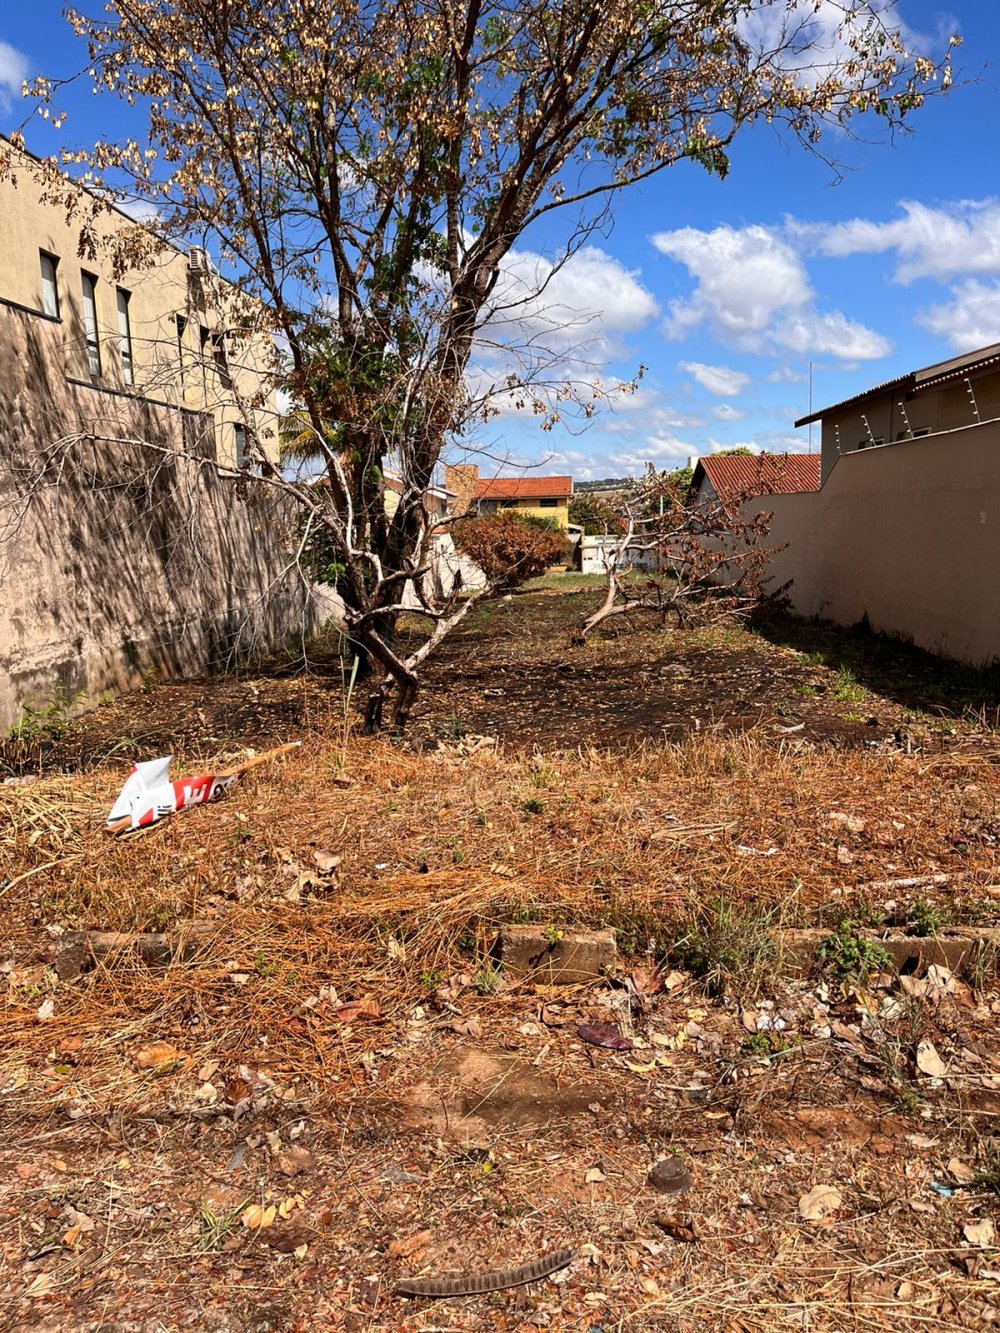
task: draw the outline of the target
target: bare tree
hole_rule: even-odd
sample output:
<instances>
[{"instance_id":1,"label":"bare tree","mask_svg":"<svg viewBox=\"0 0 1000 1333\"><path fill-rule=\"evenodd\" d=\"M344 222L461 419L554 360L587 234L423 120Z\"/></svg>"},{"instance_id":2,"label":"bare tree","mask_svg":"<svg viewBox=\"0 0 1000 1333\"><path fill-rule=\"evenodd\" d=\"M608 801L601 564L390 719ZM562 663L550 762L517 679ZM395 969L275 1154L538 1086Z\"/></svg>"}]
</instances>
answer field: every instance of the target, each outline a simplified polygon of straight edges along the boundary
<instances>
[{"instance_id":1,"label":"bare tree","mask_svg":"<svg viewBox=\"0 0 1000 1333\"><path fill-rule=\"evenodd\" d=\"M931 90L948 85L949 66L906 51L885 0L631 0L276 0L110 0L107 19L69 12L75 31L87 42L93 86L148 114L147 135L68 154L63 162L85 163L95 188L126 192L156 209L160 233L210 248L246 299L230 311L235 336L272 335L278 348L271 382L291 397L301 430L311 435L325 486L271 468L270 476L336 547L348 633L385 677L368 698L367 725L378 727L386 699L396 690L396 722L405 721L424 659L468 610L469 601L439 595L430 577L428 491L444 448L490 417L499 395L536 413L546 427L575 408L587 415L610 389L580 367L555 374L557 343L538 319L554 272L606 221L618 193L685 160L725 177L731 146L744 129L762 121L780 127L815 151L825 126L845 134L860 117L896 130ZM535 224L557 212L565 217L564 242L535 275L510 280L516 245ZM431 627L425 642L407 653L395 631L409 585ZM58 120L59 85L41 79L34 91ZM120 264L141 263L142 241L119 238ZM388 469L398 477L396 507L385 504ZM268 470L264 441L256 463Z\"/></svg>"},{"instance_id":2,"label":"bare tree","mask_svg":"<svg viewBox=\"0 0 1000 1333\"><path fill-rule=\"evenodd\" d=\"M782 548L767 545L772 513L745 509L746 501L779 490L782 460L762 455L753 478L727 490L725 496L702 497L692 493L687 479L649 468L645 477L609 500L594 503L594 515L604 518L605 534L599 548L606 581L605 597L600 607L584 618L572 637L577 644L585 643L590 632L611 617L646 612L678 625L699 621L737 621L746 617L765 595L774 596L782 590L769 588L769 560Z\"/></svg>"}]
</instances>

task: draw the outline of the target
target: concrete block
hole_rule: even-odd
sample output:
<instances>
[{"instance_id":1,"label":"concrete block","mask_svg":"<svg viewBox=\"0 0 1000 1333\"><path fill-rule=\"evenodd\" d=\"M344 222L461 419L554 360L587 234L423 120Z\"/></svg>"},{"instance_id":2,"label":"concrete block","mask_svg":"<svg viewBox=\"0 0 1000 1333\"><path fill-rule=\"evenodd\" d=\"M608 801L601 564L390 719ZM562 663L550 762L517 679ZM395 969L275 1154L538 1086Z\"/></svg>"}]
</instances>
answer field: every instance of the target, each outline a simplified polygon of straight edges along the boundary
<instances>
[{"instance_id":1,"label":"concrete block","mask_svg":"<svg viewBox=\"0 0 1000 1333\"><path fill-rule=\"evenodd\" d=\"M190 922L170 934L156 933L132 933L91 930L65 932L57 941L53 965L60 980L73 980L82 973L116 955L131 952L148 967L164 967L173 962L189 961L200 951L206 940L217 928L211 923Z\"/></svg>"},{"instance_id":2,"label":"concrete block","mask_svg":"<svg viewBox=\"0 0 1000 1333\"><path fill-rule=\"evenodd\" d=\"M618 955L613 929L593 930L532 924L505 926L499 937L501 964L507 975L546 985L567 985L591 982L602 977L615 963Z\"/></svg>"},{"instance_id":3,"label":"concrete block","mask_svg":"<svg viewBox=\"0 0 1000 1333\"><path fill-rule=\"evenodd\" d=\"M936 964L958 973L970 966L980 951L989 946L1000 947L1000 930L992 928L948 927L931 936L915 936L896 931L860 930L858 934L881 945L891 956L897 969L910 971ZM775 939L783 971L790 975L804 975L818 970L816 954L819 944L833 932L825 929L797 929L776 932Z\"/></svg>"}]
</instances>

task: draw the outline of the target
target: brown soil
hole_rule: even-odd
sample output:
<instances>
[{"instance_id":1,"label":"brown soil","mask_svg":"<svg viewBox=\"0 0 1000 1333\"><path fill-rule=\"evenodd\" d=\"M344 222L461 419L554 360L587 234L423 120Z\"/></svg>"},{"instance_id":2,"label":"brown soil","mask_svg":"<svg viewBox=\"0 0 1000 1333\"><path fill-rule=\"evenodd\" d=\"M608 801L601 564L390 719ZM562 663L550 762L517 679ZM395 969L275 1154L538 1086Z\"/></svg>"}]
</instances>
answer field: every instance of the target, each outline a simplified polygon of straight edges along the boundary
<instances>
[{"instance_id":1,"label":"brown soil","mask_svg":"<svg viewBox=\"0 0 1000 1333\"><path fill-rule=\"evenodd\" d=\"M41 781L0 789L0 1305L16 1333L267 1333L429 1333L433 1330L592 1333L987 1329L1000 1321L994 1205L1000 1162L1000 991L989 966L965 983L940 975L916 996L910 978L775 977L761 908L792 926L828 922L833 913L908 921L918 909L995 920L1000 769L994 736L965 719L967 692L943 724L939 692L916 719L913 692L804 658L800 650L745 632L666 633L623 625L582 651L566 647L565 631L590 593L558 599L542 589L480 613L432 670L410 741L366 741L344 728L339 669L157 686L84 715L61 734L3 748L7 768L43 772ZM221 804L180 815L135 840L108 840L100 823L132 759L176 750L180 772L298 737L303 750L246 778ZM499 923L513 919L616 926L622 965L606 983L557 991L497 977L489 950ZM50 966L61 930L164 930L191 919L207 924L203 948L186 963L150 968L125 951L68 981ZM393 1296L396 1278L513 1267L567 1245L578 1257L554 1282L433 1304ZM643 952L650 941L676 949L693 938L718 950L728 985L720 996L679 966L661 989ZM677 1153L695 1180L684 1195L659 1195L647 1183L652 1165ZM635 1043L625 1054L584 1045L576 1027L615 1022ZM825 1217L805 1218L799 1201L820 1184L841 1196ZM909 875L947 875L944 886L913 892L866 886ZM734 912L727 937L713 936L703 911L720 897Z\"/></svg>"}]
</instances>

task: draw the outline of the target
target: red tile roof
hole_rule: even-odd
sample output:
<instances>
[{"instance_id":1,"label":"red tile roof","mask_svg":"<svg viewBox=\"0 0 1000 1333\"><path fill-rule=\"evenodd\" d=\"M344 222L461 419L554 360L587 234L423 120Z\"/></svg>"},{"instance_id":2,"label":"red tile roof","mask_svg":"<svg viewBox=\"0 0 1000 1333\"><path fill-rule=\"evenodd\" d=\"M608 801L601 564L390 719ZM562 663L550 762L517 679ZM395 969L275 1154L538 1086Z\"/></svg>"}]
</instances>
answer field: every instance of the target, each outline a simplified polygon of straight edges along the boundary
<instances>
[{"instance_id":1,"label":"red tile roof","mask_svg":"<svg viewBox=\"0 0 1000 1333\"><path fill-rule=\"evenodd\" d=\"M475 494L477 499L518 499L569 498L573 492L573 481L571 476L531 476L522 478L499 477L477 481Z\"/></svg>"},{"instance_id":2,"label":"red tile roof","mask_svg":"<svg viewBox=\"0 0 1000 1333\"><path fill-rule=\"evenodd\" d=\"M759 455L712 455L699 459L699 465L721 499L726 499L727 495L753 493L785 493L820 490L820 454L792 454L776 455L764 454Z\"/></svg>"}]
</instances>

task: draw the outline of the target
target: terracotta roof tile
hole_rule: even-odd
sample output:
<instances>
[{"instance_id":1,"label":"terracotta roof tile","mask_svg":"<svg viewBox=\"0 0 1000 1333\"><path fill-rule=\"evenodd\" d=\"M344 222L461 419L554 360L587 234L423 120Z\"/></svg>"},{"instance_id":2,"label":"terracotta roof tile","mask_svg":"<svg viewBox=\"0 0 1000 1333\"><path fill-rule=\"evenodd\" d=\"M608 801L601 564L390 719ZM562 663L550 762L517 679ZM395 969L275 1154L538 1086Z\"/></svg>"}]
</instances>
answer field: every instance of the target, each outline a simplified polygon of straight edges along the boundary
<instances>
[{"instance_id":1,"label":"terracotta roof tile","mask_svg":"<svg viewBox=\"0 0 1000 1333\"><path fill-rule=\"evenodd\" d=\"M477 481L475 494L477 499L516 499L569 498L573 492L573 481L571 476L531 476L520 478L499 477Z\"/></svg>"},{"instance_id":2,"label":"terracotta roof tile","mask_svg":"<svg viewBox=\"0 0 1000 1333\"><path fill-rule=\"evenodd\" d=\"M727 494L746 493L787 493L820 490L820 454L762 455L713 455L701 458L698 462L720 498L725 499Z\"/></svg>"}]
</instances>

